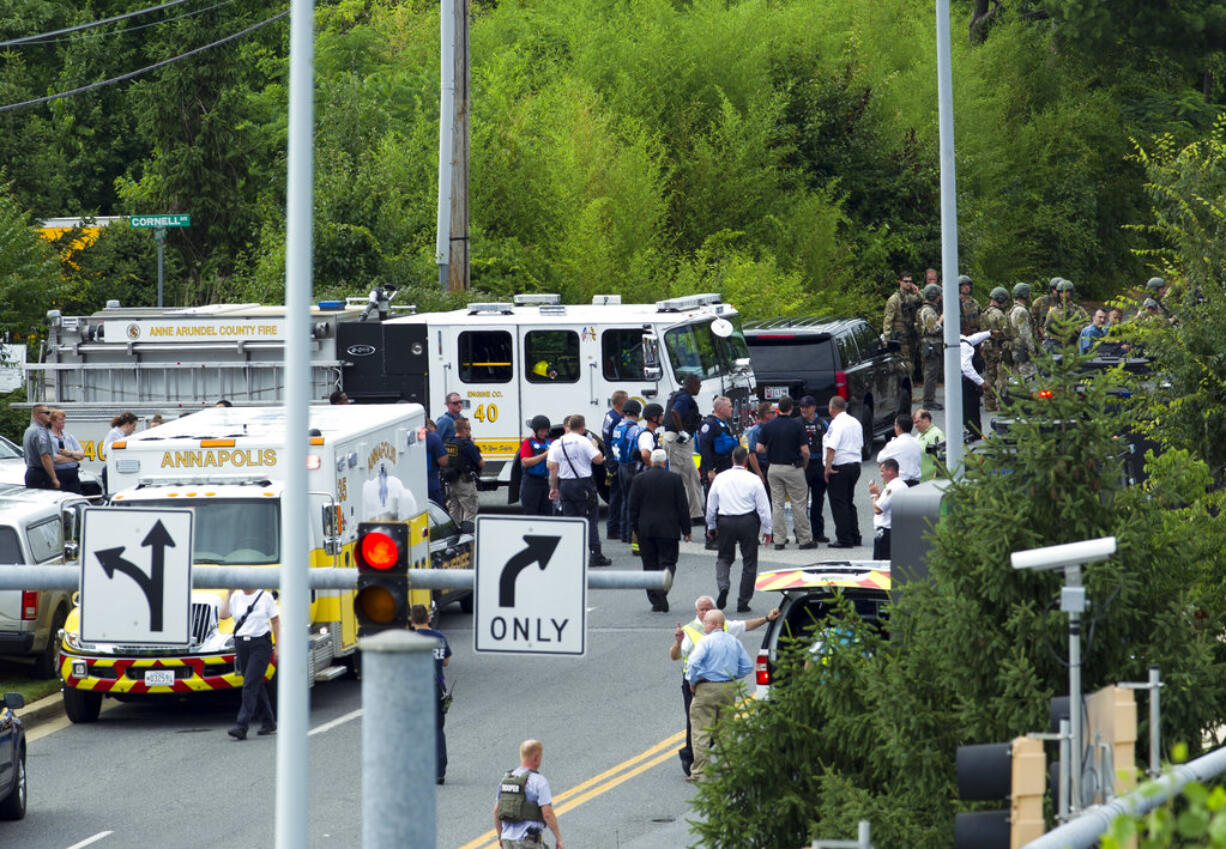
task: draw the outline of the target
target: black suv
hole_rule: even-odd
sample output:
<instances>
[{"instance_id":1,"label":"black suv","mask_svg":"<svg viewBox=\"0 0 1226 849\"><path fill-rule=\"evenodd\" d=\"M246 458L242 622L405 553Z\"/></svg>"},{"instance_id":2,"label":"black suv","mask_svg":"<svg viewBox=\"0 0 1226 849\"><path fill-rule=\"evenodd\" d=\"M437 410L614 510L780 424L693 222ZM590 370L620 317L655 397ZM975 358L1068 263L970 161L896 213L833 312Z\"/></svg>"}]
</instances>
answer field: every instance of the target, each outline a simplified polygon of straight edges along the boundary
<instances>
[{"instance_id":1,"label":"black suv","mask_svg":"<svg viewBox=\"0 0 1226 849\"><path fill-rule=\"evenodd\" d=\"M856 318L804 317L746 322L743 329L757 383L758 398L771 401L787 393L796 401L806 395L813 395L823 414L830 398L837 394L848 400L848 413L860 421L864 430L864 458L870 458L874 437L892 435L894 418L898 413L910 414L912 389L909 366L899 351L898 343L885 341L866 320Z\"/></svg>"}]
</instances>

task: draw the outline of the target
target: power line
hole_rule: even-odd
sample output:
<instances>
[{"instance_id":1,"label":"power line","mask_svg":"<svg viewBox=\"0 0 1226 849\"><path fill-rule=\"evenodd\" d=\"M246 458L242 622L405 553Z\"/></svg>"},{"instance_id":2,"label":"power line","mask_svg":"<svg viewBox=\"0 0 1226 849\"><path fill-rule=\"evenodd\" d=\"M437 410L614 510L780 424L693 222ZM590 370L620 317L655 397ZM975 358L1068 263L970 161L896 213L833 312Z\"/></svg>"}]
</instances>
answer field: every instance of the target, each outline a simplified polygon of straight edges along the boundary
<instances>
[{"instance_id":1,"label":"power line","mask_svg":"<svg viewBox=\"0 0 1226 849\"><path fill-rule=\"evenodd\" d=\"M108 18L50 32L0 42L0 48L70 33L103 25L152 12L158 11L188 2L188 0L169 0L169 2L140 10L118 15Z\"/></svg>"},{"instance_id":2,"label":"power line","mask_svg":"<svg viewBox=\"0 0 1226 849\"><path fill-rule=\"evenodd\" d=\"M29 43L40 45L63 43L76 44L84 41L126 34L200 15L234 3L237 0L225 0L207 7L149 23L115 30L73 37L67 38L55 38L36 36Z\"/></svg>"},{"instance_id":3,"label":"power line","mask_svg":"<svg viewBox=\"0 0 1226 849\"><path fill-rule=\"evenodd\" d=\"M289 15L288 9L250 27L219 40L187 52L125 74L66 91L22 102L0 106L0 113L49 102L83 93L130 79L188 58L235 40Z\"/></svg>"}]
</instances>

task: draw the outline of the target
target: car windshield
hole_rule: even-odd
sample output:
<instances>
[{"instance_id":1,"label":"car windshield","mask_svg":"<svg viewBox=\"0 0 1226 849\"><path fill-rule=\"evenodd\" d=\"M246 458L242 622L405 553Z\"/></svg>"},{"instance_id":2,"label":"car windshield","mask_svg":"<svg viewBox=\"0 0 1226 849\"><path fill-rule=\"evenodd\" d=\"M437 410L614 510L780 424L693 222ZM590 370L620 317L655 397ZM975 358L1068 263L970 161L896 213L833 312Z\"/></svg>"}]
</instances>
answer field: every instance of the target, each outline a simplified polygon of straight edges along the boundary
<instances>
[{"instance_id":1,"label":"car windshield","mask_svg":"<svg viewBox=\"0 0 1226 849\"><path fill-rule=\"evenodd\" d=\"M751 339L751 357L753 370L759 380L771 376L792 376L802 373L832 373L834 369L833 354L828 335L814 337L783 333L779 334L762 334Z\"/></svg>"},{"instance_id":2,"label":"car windshield","mask_svg":"<svg viewBox=\"0 0 1226 849\"><path fill-rule=\"evenodd\" d=\"M280 502L276 499L215 499L186 501L181 499L113 502L117 505L145 509L193 509L193 529L194 562L198 564L253 565L275 564L279 562L280 526Z\"/></svg>"},{"instance_id":3,"label":"car windshield","mask_svg":"<svg viewBox=\"0 0 1226 849\"><path fill-rule=\"evenodd\" d=\"M6 438L0 436L0 460L23 458L23 453L21 447Z\"/></svg>"},{"instance_id":4,"label":"car windshield","mask_svg":"<svg viewBox=\"0 0 1226 849\"><path fill-rule=\"evenodd\" d=\"M718 337L710 330L714 318L670 329L665 334L665 346L677 381L681 382L689 373L705 379L731 373L737 359L749 358L749 352L743 335L739 315L726 317L734 328L732 334L725 338Z\"/></svg>"}]
</instances>

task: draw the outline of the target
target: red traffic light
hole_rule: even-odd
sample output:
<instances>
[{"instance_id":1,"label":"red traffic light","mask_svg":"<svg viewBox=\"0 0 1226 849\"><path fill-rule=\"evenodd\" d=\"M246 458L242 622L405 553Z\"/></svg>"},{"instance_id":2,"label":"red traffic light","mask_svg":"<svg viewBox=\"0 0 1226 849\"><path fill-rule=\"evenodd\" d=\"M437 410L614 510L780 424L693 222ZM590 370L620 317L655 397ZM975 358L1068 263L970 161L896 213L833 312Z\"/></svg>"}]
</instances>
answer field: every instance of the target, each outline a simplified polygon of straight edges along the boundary
<instances>
[{"instance_id":1,"label":"red traffic light","mask_svg":"<svg viewBox=\"0 0 1226 849\"><path fill-rule=\"evenodd\" d=\"M400 556L400 551L397 542L389 535L381 531L373 531L363 535L360 544L361 558L368 567L381 570L391 569L396 565Z\"/></svg>"}]
</instances>

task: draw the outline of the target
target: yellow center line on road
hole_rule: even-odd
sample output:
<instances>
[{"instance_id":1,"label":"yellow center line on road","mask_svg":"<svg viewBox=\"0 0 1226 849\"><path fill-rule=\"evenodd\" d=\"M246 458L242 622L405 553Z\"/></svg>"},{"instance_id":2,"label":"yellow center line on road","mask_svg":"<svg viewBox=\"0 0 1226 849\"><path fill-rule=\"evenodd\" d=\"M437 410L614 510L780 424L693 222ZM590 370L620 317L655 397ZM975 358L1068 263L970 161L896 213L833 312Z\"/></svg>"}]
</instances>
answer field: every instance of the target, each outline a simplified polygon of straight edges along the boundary
<instances>
[{"instance_id":1,"label":"yellow center line on road","mask_svg":"<svg viewBox=\"0 0 1226 849\"><path fill-rule=\"evenodd\" d=\"M628 780L670 759L684 742L685 732L680 731L633 757L555 796L553 802L555 815L560 816L570 810L610 790ZM499 849L498 837L492 829L458 848L460 849Z\"/></svg>"}]
</instances>

